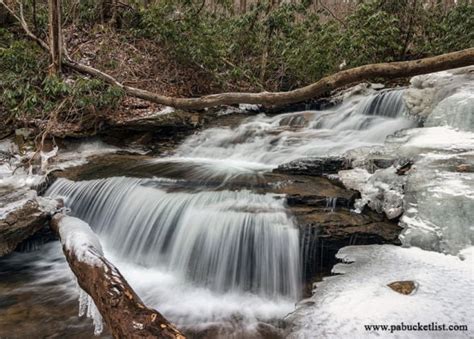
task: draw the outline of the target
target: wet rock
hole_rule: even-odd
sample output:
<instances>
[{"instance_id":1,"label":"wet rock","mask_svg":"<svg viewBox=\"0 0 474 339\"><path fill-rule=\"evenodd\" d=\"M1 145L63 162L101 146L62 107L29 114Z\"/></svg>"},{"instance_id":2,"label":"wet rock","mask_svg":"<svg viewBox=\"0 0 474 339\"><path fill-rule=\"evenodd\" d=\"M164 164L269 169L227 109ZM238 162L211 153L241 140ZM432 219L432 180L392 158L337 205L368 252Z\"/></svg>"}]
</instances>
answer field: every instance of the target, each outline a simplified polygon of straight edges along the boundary
<instances>
[{"instance_id":1,"label":"wet rock","mask_svg":"<svg viewBox=\"0 0 474 339\"><path fill-rule=\"evenodd\" d=\"M34 201L28 201L20 208L15 211L8 214L6 218L0 221L0 256L6 255L14 250L17 245L41 229L46 223L48 219L48 215L40 211L38 204Z\"/></svg>"},{"instance_id":2,"label":"wet rock","mask_svg":"<svg viewBox=\"0 0 474 339\"><path fill-rule=\"evenodd\" d=\"M414 161L408 161L404 163L399 165L396 169L396 174L399 175L406 175L408 171L412 168L413 162Z\"/></svg>"},{"instance_id":3,"label":"wet rock","mask_svg":"<svg viewBox=\"0 0 474 339\"><path fill-rule=\"evenodd\" d=\"M316 208L309 206L290 207L296 219L297 224L300 230L300 239L303 258L303 277L306 282L311 282L323 276L330 274L332 268L337 262L335 255L340 248L351 245L387 244L400 244L399 235L403 229L395 222L387 220L384 216L368 209L359 214L354 212L347 208L335 205L337 207Z\"/></svg>"},{"instance_id":4,"label":"wet rock","mask_svg":"<svg viewBox=\"0 0 474 339\"><path fill-rule=\"evenodd\" d=\"M413 281L396 281L386 285L396 292L401 293L399 294L410 295L416 288L416 283Z\"/></svg>"},{"instance_id":5,"label":"wet rock","mask_svg":"<svg viewBox=\"0 0 474 339\"><path fill-rule=\"evenodd\" d=\"M46 226L52 213L58 205L58 202L49 199L29 196L25 194L21 200L12 201L11 194L0 196L3 208L3 213L0 214L0 256L8 254L15 250L18 245L39 231ZM14 198L19 198L16 194ZM9 202L8 205L4 203Z\"/></svg>"},{"instance_id":6,"label":"wet rock","mask_svg":"<svg viewBox=\"0 0 474 339\"><path fill-rule=\"evenodd\" d=\"M474 172L474 166L473 166L469 164L461 164L457 166L456 167L456 172L466 173L470 172Z\"/></svg>"},{"instance_id":7,"label":"wet rock","mask_svg":"<svg viewBox=\"0 0 474 339\"><path fill-rule=\"evenodd\" d=\"M350 162L342 157L329 157L327 158L313 158L297 160L281 165L273 171L276 173L281 173L297 175L302 175L319 176L325 174L337 174L341 170L345 170L351 168Z\"/></svg>"},{"instance_id":8,"label":"wet rock","mask_svg":"<svg viewBox=\"0 0 474 339\"><path fill-rule=\"evenodd\" d=\"M340 240L357 237L370 237L383 243L397 243L399 234L401 229L396 223L390 222L377 213L369 211L360 214L352 212L346 209L337 209L333 211L321 210L314 210L307 208L295 210L297 219L302 228L317 228L319 237L331 240Z\"/></svg>"}]
</instances>

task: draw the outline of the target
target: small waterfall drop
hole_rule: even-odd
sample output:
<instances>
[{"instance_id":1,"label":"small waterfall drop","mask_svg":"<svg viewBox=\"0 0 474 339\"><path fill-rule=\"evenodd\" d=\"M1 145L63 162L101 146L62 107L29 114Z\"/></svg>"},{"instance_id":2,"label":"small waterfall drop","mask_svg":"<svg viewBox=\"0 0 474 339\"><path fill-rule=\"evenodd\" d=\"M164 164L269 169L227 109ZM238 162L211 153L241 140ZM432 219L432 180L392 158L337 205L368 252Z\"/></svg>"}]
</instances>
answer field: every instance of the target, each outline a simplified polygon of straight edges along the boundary
<instances>
[{"instance_id":1,"label":"small waterfall drop","mask_svg":"<svg viewBox=\"0 0 474 339\"><path fill-rule=\"evenodd\" d=\"M189 193L177 192L169 193L159 188L159 183L153 180L118 177L114 178L75 183L64 179L59 180L48 190L47 195L63 197L67 206L80 218L90 223L110 247L124 259L150 267L161 267L178 274L200 285L208 287L215 291L248 291L262 295L287 297L297 299L300 285L298 231L285 211L283 198L269 194L256 194L249 191L226 191Z\"/></svg>"},{"instance_id":2,"label":"small waterfall drop","mask_svg":"<svg viewBox=\"0 0 474 339\"><path fill-rule=\"evenodd\" d=\"M387 117L394 118L403 117L407 112L407 108L405 103L403 99L404 90L401 89L397 90L383 90L377 93L371 95L364 99L359 107L363 115L374 115Z\"/></svg>"},{"instance_id":3,"label":"small waterfall drop","mask_svg":"<svg viewBox=\"0 0 474 339\"><path fill-rule=\"evenodd\" d=\"M408 117L403 97L404 89L382 91L363 96L355 95L346 99L340 104L335 107L320 111L309 111L289 113L270 117L262 114L249 119L236 128L212 128L205 130L190 137L177 149L176 156L183 160L225 161L232 165L233 170L239 167L248 169L262 170L262 166L274 167L282 163L305 157L335 155L341 154L351 149L363 146L381 145L387 136L401 129L415 126L417 122Z\"/></svg>"}]
</instances>

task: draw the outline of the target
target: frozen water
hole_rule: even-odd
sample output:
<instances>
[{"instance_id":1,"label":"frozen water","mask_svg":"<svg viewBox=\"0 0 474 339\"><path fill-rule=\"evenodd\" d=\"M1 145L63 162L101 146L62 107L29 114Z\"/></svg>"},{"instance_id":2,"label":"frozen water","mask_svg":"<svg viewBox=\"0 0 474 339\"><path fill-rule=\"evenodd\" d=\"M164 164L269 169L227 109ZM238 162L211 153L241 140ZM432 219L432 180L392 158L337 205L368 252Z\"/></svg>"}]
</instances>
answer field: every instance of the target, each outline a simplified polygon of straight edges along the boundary
<instances>
[{"instance_id":1,"label":"frozen water","mask_svg":"<svg viewBox=\"0 0 474 339\"><path fill-rule=\"evenodd\" d=\"M405 181L404 177L400 176L396 174L396 170L393 166L386 169L378 170L374 174L370 174L364 169L358 168L350 170L339 171L339 176L344 185L348 188L356 190L361 193L361 198L355 202L355 207L357 212L361 211L366 204L372 209L380 213L385 213L388 218L392 219L401 215L403 211L403 186Z\"/></svg>"},{"instance_id":2,"label":"frozen water","mask_svg":"<svg viewBox=\"0 0 474 339\"><path fill-rule=\"evenodd\" d=\"M102 247L99 239L87 223L77 218L69 216L63 216L59 222L58 229L60 236L61 242L66 249L66 250L71 251L78 260L93 266L102 266L103 264L99 258L103 255Z\"/></svg>"},{"instance_id":3,"label":"frozen water","mask_svg":"<svg viewBox=\"0 0 474 339\"><path fill-rule=\"evenodd\" d=\"M474 163L474 135L473 128L474 78L468 69L456 70L417 77L412 80L412 85L405 93L405 98L428 91L436 94L437 101L432 99L420 110L425 118L427 127L402 130L387 138L383 149L371 150L353 150L345 155L353 158L352 165L365 167L366 159L374 153L379 157L398 159L411 159L413 166L404 176L397 175L393 167L376 171L371 175L366 171L358 168L339 173L342 181L349 187L361 191L362 198L355 203L358 210L366 204L375 210L385 212L388 217L396 217L404 212L399 224L405 228L401 236L402 243L406 246L414 245L422 248L456 254L464 248L474 244L474 174L472 170Z\"/></svg>"},{"instance_id":4,"label":"frozen water","mask_svg":"<svg viewBox=\"0 0 474 339\"><path fill-rule=\"evenodd\" d=\"M101 334L103 330L103 321L102 317L95 304L92 298L83 290L78 286L79 296L79 311L78 316L85 316L88 318L92 319L94 327L94 334L97 335Z\"/></svg>"},{"instance_id":5,"label":"frozen water","mask_svg":"<svg viewBox=\"0 0 474 339\"><path fill-rule=\"evenodd\" d=\"M410 113L418 116L421 118L425 118L431 114L440 101L457 92L461 92L465 89L472 89L474 77L474 66L440 72L416 76L411 79L411 84L404 94L404 98Z\"/></svg>"},{"instance_id":6,"label":"frozen water","mask_svg":"<svg viewBox=\"0 0 474 339\"><path fill-rule=\"evenodd\" d=\"M58 228L60 236L61 242L67 251L71 251L78 260L92 266L102 266L103 262L99 259L103 254L103 250L99 239L95 234L87 223L77 218L67 216L63 216L59 222ZM96 336L101 333L103 329L103 323L102 318L92 298L77 285L79 293L79 316L85 316L92 319L95 328L94 332Z\"/></svg>"},{"instance_id":7,"label":"frozen water","mask_svg":"<svg viewBox=\"0 0 474 339\"><path fill-rule=\"evenodd\" d=\"M450 96L440 102L426 120L425 126L429 127L436 126L449 126L463 130L470 131L474 131L474 90L469 91L463 90Z\"/></svg>"},{"instance_id":8,"label":"frozen water","mask_svg":"<svg viewBox=\"0 0 474 339\"><path fill-rule=\"evenodd\" d=\"M337 257L345 261L333 267L333 273L342 274L325 278L322 282L317 283L312 297L299 303L296 311L286 318L290 323L289 338L365 338L387 336L398 338L472 338L474 334L474 321L472 315L474 311L474 285L472 256L462 261L459 257L413 248L402 248L390 245L347 246L338 252ZM403 322L405 324L429 324L434 323L450 325L467 325L469 330L456 332L442 331L409 331L399 332L367 331L363 325L399 325ZM389 288L387 284L397 281L415 281L417 288L411 295L402 295Z\"/></svg>"}]
</instances>

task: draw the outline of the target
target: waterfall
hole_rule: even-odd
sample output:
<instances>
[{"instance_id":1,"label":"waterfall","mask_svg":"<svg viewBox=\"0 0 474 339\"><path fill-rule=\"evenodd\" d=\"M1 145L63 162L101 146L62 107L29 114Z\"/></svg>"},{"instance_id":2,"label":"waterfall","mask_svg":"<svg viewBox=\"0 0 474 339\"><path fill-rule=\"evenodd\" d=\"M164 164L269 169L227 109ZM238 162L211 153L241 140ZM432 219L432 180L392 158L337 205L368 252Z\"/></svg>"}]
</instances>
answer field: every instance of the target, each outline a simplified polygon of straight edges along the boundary
<instances>
[{"instance_id":1,"label":"waterfall","mask_svg":"<svg viewBox=\"0 0 474 339\"><path fill-rule=\"evenodd\" d=\"M404 90L399 89L395 90L384 90L377 93L371 95L364 99L362 103L359 108L362 114L367 115L375 115L394 118L401 117L407 113L406 105L403 99Z\"/></svg>"},{"instance_id":2,"label":"waterfall","mask_svg":"<svg viewBox=\"0 0 474 339\"><path fill-rule=\"evenodd\" d=\"M70 207L75 215L89 223L107 244L123 258L148 267L163 267L213 291L246 291L269 296L285 296L296 300L300 286L298 231L284 210L284 198L270 194L256 194L249 191L226 191L190 193L164 191L156 180L115 177L115 178L81 182L76 183L63 179L58 180L46 193L51 196L59 196L64 198L66 206Z\"/></svg>"},{"instance_id":3,"label":"waterfall","mask_svg":"<svg viewBox=\"0 0 474 339\"><path fill-rule=\"evenodd\" d=\"M403 101L403 89L351 96L338 105L322 111L304 111L272 116L261 114L247 119L237 127L222 127L206 129L187 138L172 156L123 165L126 174L149 177L144 179L120 176L101 179L75 182L59 178L45 193L50 196L62 197L72 214L88 222L101 239L108 255L146 303L157 308L178 325L194 327L239 322L251 324L278 319L291 312L302 291L302 281L318 271L325 245L318 245L316 228L301 235L285 209L285 197L275 194L258 194L249 190L266 177L262 175L281 163L309 156L337 155L357 147L383 144L386 136L400 129L414 126L415 122L407 118ZM329 197L326 208L328 214L335 211L337 200ZM101 173L114 174L113 168Z\"/></svg>"},{"instance_id":4,"label":"waterfall","mask_svg":"<svg viewBox=\"0 0 474 339\"><path fill-rule=\"evenodd\" d=\"M283 114L270 117L263 114L249 118L236 128L223 127L207 129L188 138L177 150L176 156L182 160L205 161L224 161L235 170L240 167L246 170L262 170L262 166L274 167L282 163L309 156L339 155L351 149L363 146L381 145L387 136L401 129L413 127L418 123L407 116L403 97L404 89L379 91L365 96L355 95L345 99L340 105L320 111L306 111Z\"/></svg>"}]
</instances>

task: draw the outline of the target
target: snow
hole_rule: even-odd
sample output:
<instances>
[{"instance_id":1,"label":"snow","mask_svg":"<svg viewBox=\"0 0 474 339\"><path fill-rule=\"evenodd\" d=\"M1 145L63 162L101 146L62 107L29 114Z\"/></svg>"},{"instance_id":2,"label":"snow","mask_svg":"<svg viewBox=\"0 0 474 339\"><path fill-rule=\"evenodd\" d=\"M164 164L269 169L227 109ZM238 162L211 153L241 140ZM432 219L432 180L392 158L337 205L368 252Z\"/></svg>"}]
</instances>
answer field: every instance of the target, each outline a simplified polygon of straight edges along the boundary
<instances>
[{"instance_id":1,"label":"snow","mask_svg":"<svg viewBox=\"0 0 474 339\"><path fill-rule=\"evenodd\" d=\"M344 262L333 267L333 273L342 275L328 277L316 284L314 295L310 298L299 303L296 311L286 318L290 323L290 338L361 338L383 336L395 338L472 338L474 326L474 272L472 256L464 255L465 261L458 257L424 250L417 248L403 248L391 245L370 245L368 246L350 246L341 249L336 256ZM397 325L402 324L430 324L434 322L447 325L454 324L467 325L469 330L456 332L431 331L423 332L396 332L392 334L385 332L366 331L364 325L378 324ZM401 295L387 286L390 282L412 280L419 286L411 295Z\"/></svg>"},{"instance_id":2,"label":"snow","mask_svg":"<svg viewBox=\"0 0 474 339\"><path fill-rule=\"evenodd\" d=\"M59 223L59 233L61 241L66 250L71 251L78 260L92 266L101 267L103 264L99 257L103 255L103 250L99 239L87 223L77 218L69 216L63 216Z\"/></svg>"},{"instance_id":3,"label":"snow","mask_svg":"<svg viewBox=\"0 0 474 339\"><path fill-rule=\"evenodd\" d=\"M345 187L359 191L361 194L361 198L356 200L355 205L355 211L360 213L366 204L372 209L380 213L385 213L388 218L392 219L401 215L403 211L403 186L405 181L404 177L396 174L396 170L392 165L390 168L378 170L373 174L368 173L366 169L357 168L350 170L339 171L339 176Z\"/></svg>"},{"instance_id":4,"label":"snow","mask_svg":"<svg viewBox=\"0 0 474 339\"><path fill-rule=\"evenodd\" d=\"M456 152L470 150L474 150L474 133L458 130L448 127L427 127L423 128L412 129L404 132L403 136L409 140L400 146L401 153L408 156L411 155L432 150Z\"/></svg>"},{"instance_id":5,"label":"snow","mask_svg":"<svg viewBox=\"0 0 474 339\"><path fill-rule=\"evenodd\" d=\"M152 116L164 115L174 113L175 111L174 107L166 106L164 108L158 111L151 115Z\"/></svg>"},{"instance_id":6,"label":"snow","mask_svg":"<svg viewBox=\"0 0 474 339\"><path fill-rule=\"evenodd\" d=\"M77 218L68 216L63 216L59 223L59 231L61 242L67 251L71 251L78 260L92 266L101 267L103 264L99 257L103 256L103 250L99 239L87 223ZM93 320L94 328L95 326L94 334L99 335L103 329L103 323L102 318L92 298L78 286L79 296L79 316L85 315Z\"/></svg>"}]
</instances>

